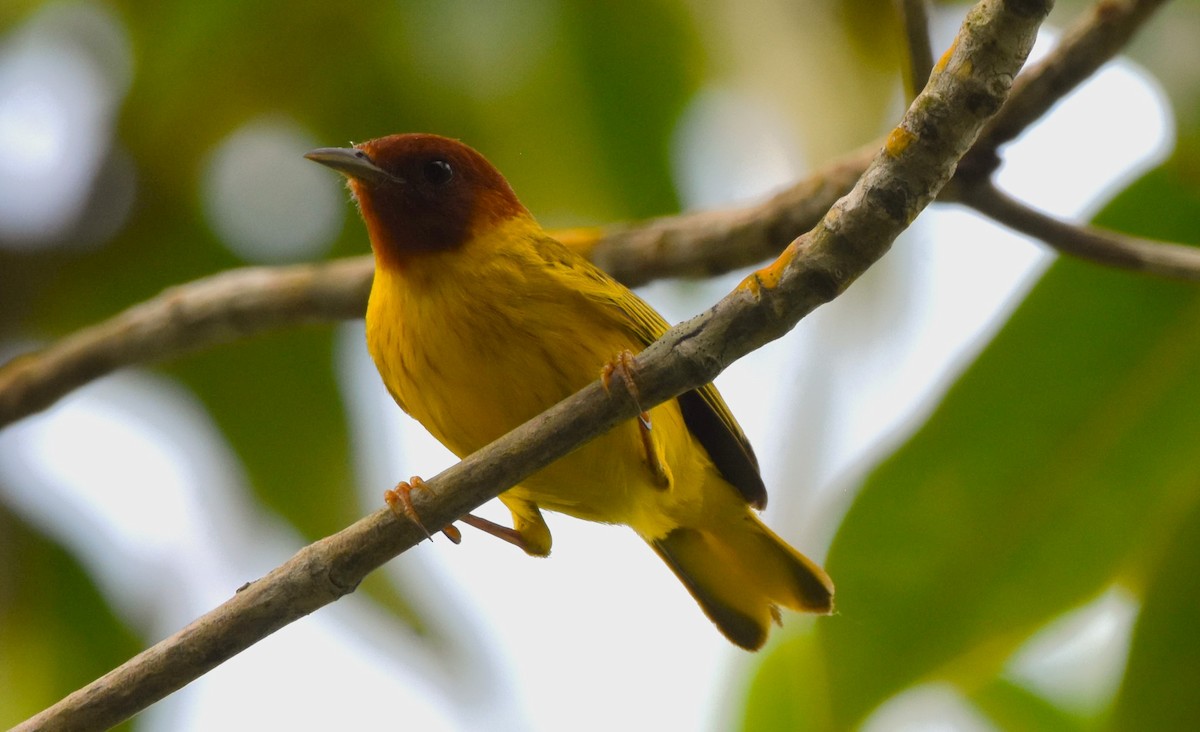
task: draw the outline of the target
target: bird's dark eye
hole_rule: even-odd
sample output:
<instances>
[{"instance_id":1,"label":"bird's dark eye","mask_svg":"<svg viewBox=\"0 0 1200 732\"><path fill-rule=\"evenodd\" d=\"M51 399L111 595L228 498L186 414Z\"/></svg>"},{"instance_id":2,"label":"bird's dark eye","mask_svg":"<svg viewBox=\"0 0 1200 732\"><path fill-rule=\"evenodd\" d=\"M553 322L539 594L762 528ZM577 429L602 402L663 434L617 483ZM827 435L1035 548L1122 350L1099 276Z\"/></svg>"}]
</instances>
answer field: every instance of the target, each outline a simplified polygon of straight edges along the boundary
<instances>
[{"instance_id":1,"label":"bird's dark eye","mask_svg":"<svg viewBox=\"0 0 1200 732\"><path fill-rule=\"evenodd\" d=\"M440 159L435 159L424 164L422 172L425 178L428 182L437 185L441 185L450 181L454 175L453 169L447 161Z\"/></svg>"}]
</instances>

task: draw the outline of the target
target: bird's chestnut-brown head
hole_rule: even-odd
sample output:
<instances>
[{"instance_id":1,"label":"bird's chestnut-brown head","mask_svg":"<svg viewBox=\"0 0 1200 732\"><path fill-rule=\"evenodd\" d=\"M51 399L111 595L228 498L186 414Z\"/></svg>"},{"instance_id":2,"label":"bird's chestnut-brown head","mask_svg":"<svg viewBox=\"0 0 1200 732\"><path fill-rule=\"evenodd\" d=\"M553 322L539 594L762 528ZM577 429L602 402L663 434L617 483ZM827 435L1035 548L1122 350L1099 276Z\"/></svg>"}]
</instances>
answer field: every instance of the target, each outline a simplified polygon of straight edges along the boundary
<instances>
[{"instance_id":1,"label":"bird's chestnut-brown head","mask_svg":"<svg viewBox=\"0 0 1200 732\"><path fill-rule=\"evenodd\" d=\"M447 251L458 248L478 232L513 217L528 214L505 179L481 154L461 142L436 135L411 133L393 135L364 142L349 148L321 148L307 153L304 157L339 171L348 178L377 254L397 263L425 252Z\"/></svg>"}]
</instances>

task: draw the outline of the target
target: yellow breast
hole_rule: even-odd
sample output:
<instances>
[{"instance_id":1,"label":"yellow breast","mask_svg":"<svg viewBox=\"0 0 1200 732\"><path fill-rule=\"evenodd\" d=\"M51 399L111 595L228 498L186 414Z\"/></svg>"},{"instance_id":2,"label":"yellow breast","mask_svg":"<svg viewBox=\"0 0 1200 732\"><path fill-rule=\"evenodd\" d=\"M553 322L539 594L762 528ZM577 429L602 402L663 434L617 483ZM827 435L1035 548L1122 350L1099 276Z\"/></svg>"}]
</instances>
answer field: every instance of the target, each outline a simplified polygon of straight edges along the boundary
<instances>
[{"instance_id":1,"label":"yellow breast","mask_svg":"<svg viewBox=\"0 0 1200 732\"><path fill-rule=\"evenodd\" d=\"M367 315L368 346L386 385L401 407L462 458L597 379L602 366L623 350L641 350L632 337L538 258L532 246L521 246L541 233L532 219L517 219L491 233L495 240L479 239L469 242L470 251L432 254L399 271L377 267ZM634 524L656 523L640 516L648 506L644 495L666 493L651 483L635 423L621 426L528 479L514 492L544 507L594 521ZM667 434L688 435L677 406L672 401L652 412L656 431L668 449Z\"/></svg>"}]
</instances>

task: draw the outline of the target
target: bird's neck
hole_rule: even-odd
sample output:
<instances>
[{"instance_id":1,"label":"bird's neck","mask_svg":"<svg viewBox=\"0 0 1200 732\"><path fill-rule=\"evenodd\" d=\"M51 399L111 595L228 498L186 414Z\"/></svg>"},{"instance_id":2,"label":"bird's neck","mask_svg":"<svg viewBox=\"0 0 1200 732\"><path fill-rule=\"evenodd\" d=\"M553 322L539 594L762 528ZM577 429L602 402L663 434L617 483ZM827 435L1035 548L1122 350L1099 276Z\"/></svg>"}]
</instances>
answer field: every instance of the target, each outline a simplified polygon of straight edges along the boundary
<instances>
[{"instance_id":1,"label":"bird's neck","mask_svg":"<svg viewBox=\"0 0 1200 732\"><path fill-rule=\"evenodd\" d=\"M385 279L398 287L428 290L451 281L467 287L478 286L479 278L489 276L498 260L511 259L530 246L530 242L544 235L540 225L526 212L475 229L460 245L451 250L396 248L391 240L377 238L372 231L371 240L376 268L376 280Z\"/></svg>"}]
</instances>

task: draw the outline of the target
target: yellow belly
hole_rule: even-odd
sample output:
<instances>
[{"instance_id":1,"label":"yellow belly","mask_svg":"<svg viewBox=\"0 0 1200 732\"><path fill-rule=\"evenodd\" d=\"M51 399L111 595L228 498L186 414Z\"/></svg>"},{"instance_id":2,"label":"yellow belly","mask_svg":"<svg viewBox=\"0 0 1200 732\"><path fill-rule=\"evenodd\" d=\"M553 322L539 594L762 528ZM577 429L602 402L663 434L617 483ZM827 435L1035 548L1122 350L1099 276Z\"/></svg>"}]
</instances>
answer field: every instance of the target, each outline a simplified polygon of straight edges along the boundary
<instances>
[{"instance_id":1,"label":"yellow belly","mask_svg":"<svg viewBox=\"0 0 1200 732\"><path fill-rule=\"evenodd\" d=\"M367 316L368 344L383 379L398 403L459 457L466 456L595 380L604 365L622 350L641 350L628 334L606 324L591 304L549 281L529 281L539 273L508 266L506 260L473 263L473 274L456 272L462 257L429 262L420 272L377 272ZM653 436L676 482L694 488L680 492L657 484L649 468L636 421L627 422L535 474L507 493L545 508L593 521L628 524L647 536L663 535L679 522L669 514L692 513L698 506L675 505L698 500L705 472L715 475L707 456L689 434L674 400L652 410Z\"/></svg>"}]
</instances>

